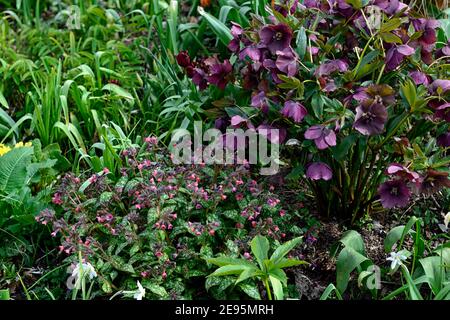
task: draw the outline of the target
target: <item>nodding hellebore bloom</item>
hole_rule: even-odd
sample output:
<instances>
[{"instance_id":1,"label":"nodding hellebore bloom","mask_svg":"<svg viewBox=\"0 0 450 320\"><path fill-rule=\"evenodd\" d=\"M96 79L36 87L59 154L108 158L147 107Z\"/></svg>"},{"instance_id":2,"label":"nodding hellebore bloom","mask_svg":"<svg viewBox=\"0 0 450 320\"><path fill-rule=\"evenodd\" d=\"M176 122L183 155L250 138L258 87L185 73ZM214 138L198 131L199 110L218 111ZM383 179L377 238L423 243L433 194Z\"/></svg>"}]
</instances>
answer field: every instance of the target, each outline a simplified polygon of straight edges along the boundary
<instances>
[{"instance_id":1,"label":"nodding hellebore bloom","mask_svg":"<svg viewBox=\"0 0 450 320\"><path fill-rule=\"evenodd\" d=\"M434 169L428 169L422 181L420 189L421 192L427 194L432 194L437 192L441 190L441 189L445 187L450 188L450 181L448 178L448 174L447 172L432 170Z\"/></svg>"},{"instance_id":2,"label":"nodding hellebore bloom","mask_svg":"<svg viewBox=\"0 0 450 320\"><path fill-rule=\"evenodd\" d=\"M398 0L375 0L373 4L377 6L388 15L392 15L396 14L400 12L406 8L408 8L408 6Z\"/></svg>"},{"instance_id":3,"label":"nodding hellebore bloom","mask_svg":"<svg viewBox=\"0 0 450 320\"><path fill-rule=\"evenodd\" d=\"M429 75L428 77L425 73L416 70L416 71L409 72L409 75L416 85L423 85L427 86L430 84Z\"/></svg>"},{"instance_id":4,"label":"nodding hellebore bloom","mask_svg":"<svg viewBox=\"0 0 450 320\"><path fill-rule=\"evenodd\" d=\"M384 183L379 187L378 192L380 197L381 203L384 208L389 209L396 207L404 207L408 204L411 194L411 192L407 185L405 181L398 179L394 179L396 180L391 180Z\"/></svg>"},{"instance_id":5,"label":"nodding hellebore bloom","mask_svg":"<svg viewBox=\"0 0 450 320\"><path fill-rule=\"evenodd\" d=\"M383 132L384 126L387 121L388 115L386 108L382 103L380 98L365 100L361 105L356 108L356 112L355 121L353 127L359 132L364 135L368 135L369 136L379 134Z\"/></svg>"},{"instance_id":6,"label":"nodding hellebore bloom","mask_svg":"<svg viewBox=\"0 0 450 320\"><path fill-rule=\"evenodd\" d=\"M257 108L261 109L264 113L267 113L268 111L269 106L268 104L268 100L266 96L264 91L261 91L253 96L251 99L251 106Z\"/></svg>"},{"instance_id":7,"label":"nodding hellebore bloom","mask_svg":"<svg viewBox=\"0 0 450 320\"><path fill-rule=\"evenodd\" d=\"M407 180L413 182L417 184L420 183L420 175L416 172L412 171L406 167L401 164L397 163L392 163L387 167L386 172L387 174L392 176L396 176L405 180Z\"/></svg>"},{"instance_id":8,"label":"nodding hellebore bloom","mask_svg":"<svg viewBox=\"0 0 450 320\"><path fill-rule=\"evenodd\" d=\"M306 175L309 179L316 180L330 180L332 177L332 171L330 167L326 164L322 162L316 162L309 164L307 167Z\"/></svg>"},{"instance_id":9,"label":"nodding hellebore bloom","mask_svg":"<svg viewBox=\"0 0 450 320\"><path fill-rule=\"evenodd\" d=\"M440 25L438 21L433 19L426 19L420 18L422 19L413 19L412 23L417 33L418 32L422 32L422 35L418 39L414 41L412 45L416 47L417 46L421 46L421 56L423 61L427 64L431 64L433 60L432 53L434 49L437 39L436 30Z\"/></svg>"},{"instance_id":10,"label":"nodding hellebore bloom","mask_svg":"<svg viewBox=\"0 0 450 320\"><path fill-rule=\"evenodd\" d=\"M445 148L450 147L450 132L448 132L441 135L437 138L437 144L440 146Z\"/></svg>"},{"instance_id":11,"label":"nodding hellebore bloom","mask_svg":"<svg viewBox=\"0 0 450 320\"><path fill-rule=\"evenodd\" d=\"M282 110L281 109L281 113L284 117L291 118L293 121L298 123L302 121L304 117L308 114L307 109L301 104L297 102L293 101L289 100L291 101L286 101Z\"/></svg>"},{"instance_id":12,"label":"nodding hellebore bloom","mask_svg":"<svg viewBox=\"0 0 450 320\"><path fill-rule=\"evenodd\" d=\"M278 55L277 59L275 63L277 69L286 74L288 75L286 76L292 77L297 74L298 69L298 65L296 60L297 58L296 53L289 47L281 51L277 51L277 55Z\"/></svg>"},{"instance_id":13,"label":"nodding hellebore bloom","mask_svg":"<svg viewBox=\"0 0 450 320\"><path fill-rule=\"evenodd\" d=\"M336 135L334 131L322 125L316 125L307 129L304 135L306 139L310 140L314 140L315 144L316 144L317 148L321 150L326 149L329 147L336 146Z\"/></svg>"},{"instance_id":14,"label":"nodding hellebore bloom","mask_svg":"<svg viewBox=\"0 0 450 320\"><path fill-rule=\"evenodd\" d=\"M430 85L429 90L431 93L440 94L444 94L450 91L450 80L438 79L437 79Z\"/></svg>"},{"instance_id":15,"label":"nodding hellebore bloom","mask_svg":"<svg viewBox=\"0 0 450 320\"><path fill-rule=\"evenodd\" d=\"M397 46L394 46L389 49L386 55L386 69L387 71L391 71L395 69L402 63L405 58L405 57L413 55L415 52L414 48L413 48L408 45L401 45Z\"/></svg>"},{"instance_id":16,"label":"nodding hellebore bloom","mask_svg":"<svg viewBox=\"0 0 450 320\"><path fill-rule=\"evenodd\" d=\"M435 118L436 117L450 123L450 103L446 103L446 104L440 106L436 108L435 114Z\"/></svg>"},{"instance_id":17,"label":"nodding hellebore bloom","mask_svg":"<svg viewBox=\"0 0 450 320\"><path fill-rule=\"evenodd\" d=\"M269 50L272 54L276 54L277 51L282 51L288 47L289 47L293 36L292 31L289 26L285 24L279 23L281 24L264 26L259 32L260 44Z\"/></svg>"},{"instance_id":18,"label":"nodding hellebore bloom","mask_svg":"<svg viewBox=\"0 0 450 320\"><path fill-rule=\"evenodd\" d=\"M209 67L207 78L208 81L212 84L223 90L227 84L229 80L229 76L232 71L232 66L229 60L225 60L222 64L217 58L209 58L205 60L205 64Z\"/></svg>"}]
</instances>

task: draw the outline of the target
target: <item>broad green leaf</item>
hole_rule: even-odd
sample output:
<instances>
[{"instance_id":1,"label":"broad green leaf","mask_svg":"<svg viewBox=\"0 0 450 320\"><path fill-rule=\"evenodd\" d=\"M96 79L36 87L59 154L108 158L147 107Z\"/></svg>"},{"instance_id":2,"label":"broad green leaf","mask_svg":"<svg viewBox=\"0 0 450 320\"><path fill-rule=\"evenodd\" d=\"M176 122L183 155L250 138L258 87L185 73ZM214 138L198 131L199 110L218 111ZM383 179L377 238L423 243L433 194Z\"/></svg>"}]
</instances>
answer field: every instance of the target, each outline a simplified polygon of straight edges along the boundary
<instances>
[{"instance_id":1,"label":"broad green leaf","mask_svg":"<svg viewBox=\"0 0 450 320\"><path fill-rule=\"evenodd\" d=\"M219 20L212 15L208 13L200 6L198 6L198 13L203 17L204 17L213 31L217 36L220 41L221 41L226 47L233 38L231 32L228 27L227 27Z\"/></svg>"},{"instance_id":2,"label":"broad green leaf","mask_svg":"<svg viewBox=\"0 0 450 320\"><path fill-rule=\"evenodd\" d=\"M272 276L269 276L269 279L272 285L274 295L277 301L278 300L283 300L284 298L284 296L282 284L278 279Z\"/></svg>"},{"instance_id":3,"label":"broad green leaf","mask_svg":"<svg viewBox=\"0 0 450 320\"><path fill-rule=\"evenodd\" d=\"M348 230L350 231L345 232L341 240L339 241L345 246L354 249L354 250L362 255L365 255L364 241L359 233L353 230Z\"/></svg>"},{"instance_id":4,"label":"broad green leaf","mask_svg":"<svg viewBox=\"0 0 450 320\"><path fill-rule=\"evenodd\" d=\"M296 41L296 51L300 59L303 59L306 53L307 47L307 37L305 28L302 26L298 31Z\"/></svg>"},{"instance_id":5,"label":"broad green leaf","mask_svg":"<svg viewBox=\"0 0 450 320\"><path fill-rule=\"evenodd\" d=\"M112 92L118 96L122 98L124 98L130 101L134 101L134 99L132 95L127 91L121 87L115 84L110 83L103 86L102 90L104 90Z\"/></svg>"},{"instance_id":6,"label":"broad green leaf","mask_svg":"<svg viewBox=\"0 0 450 320\"><path fill-rule=\"evenodd\" d=\"M359 265L365 261L369 260L368 258L357 251L351 247L344 247L340 253L337 260L336 267L336 282L337 288L341 294L346 290L350 276L351 272L353 272Z\"/></svg>"},{"instance_id":7,"label":"broad green leaf","mask_svg":"<svg viewBox=\"0 0 450 320\"><path fill-rule=\"evenodd\" d=\"M149 280L143 280L142 282L142 286L158 296L162 298L169 296L165 288Z\"/></svg>"},{"instance_id":8,"label":"broad green leaf","mask_svg":"<svg viewBox=\"0 0 450 320\"><path fill-rule=\"evenodd\" d=\"M257 261L260 266L261 270L265 270L265 267L264 260L268 259L269 243L268 239L260 235L256 235L251 242L251 249Z\"/></svg>"},{"instance_id":9,"label":"broad green leaf","mask_svg":"<svg viewBox=\"0 0 450 320\"><path fill-rule=\"evenodd\" d=\"M341 295L337 289L334 284L329 284L322 294L319 300L327 300L330 295L333 291L336 293L336 297L340 300L343 300Z\"/></svg>"},{"instance_id":10,"label":"broad green leaf","mask_svg":"<svg viewBox=\"0 0 450 320\"><path fill-rule=\"evenodd\" d=\"M302 260L292 259L282 259L276 264L274 264L274 267L280 269L290 267L301 265L308 264L308 262Z\"/></svg>"},{"instance_id":11,"label":"broad green leaf","mask_svg":"<svg viewBox=\"0 0 450 320\"><path fill-rule=\"evenodd\" d=\"M236 285L237 284L250 278L254 277L259 274L261 274L261 273L258 269L254 268L246 268L239 276L236 281Z\"/></svg>"},{"instance_id":12,"label":"broad green leaf","mask_svg":"<svg viewBox=\"0 0 450 320\"><path fill-rule=\"evenodd\" d=\"M218 266L233 265L247 265L252 266L253 264L249 261L242 259L227 257L219 257L215 258L212 258L206 259L207 262Z\"/></svg>"},{"instance_id":13,"label":"broad green leaf","mask_svg":"<svg viewBox=\"0 0 450 320\"><path fill-rule=\"evenodd\" d=\"M239 285L240 289L250 297L253 299L257 300L261 300L261 297L259 292L257 286L256 286L252 284L240 283Z\"/></svg>"},{"instance_id":14,"label":"broad green leaf","mask_svg":"<svg viewBox=\"0 0 450 320\"><path fill-rule=\"evenodd\" d=\"M219 268L209 275L209 277L214 276L219 276L234 275L238 275L242 273L244 271L248 269L249 269L249 267L244 265L226 265Z\"/></svg>"},{"instance_id":15,"label":"broad green leaf","mask_svg":"<svg viewBox=\"0 0 450 320\"><path fill-rule=\"evenodd\" d=\"M271 261L275 264L279 263L281 259L300 243L301 243L302 239L302 237L297 237L297 238L290 240L279 246L277 248L273 253L270 258Z\"/></svg>"},{"instance_id":16,"label":"broad green leaf","mask_svg":"<svg viewBox=\"0 0 450 320\"><path fill-rule=\"evenodd\" d=\"M445 270L443 270L442 259L438 256L433 256L425 258L419 260L420 264L421 264L425 274L427 277L429 286L435 295L437 295L441 289L443 285L443 280L444 282L443 275L445 274Z\"/></svg>"}]
</instances>

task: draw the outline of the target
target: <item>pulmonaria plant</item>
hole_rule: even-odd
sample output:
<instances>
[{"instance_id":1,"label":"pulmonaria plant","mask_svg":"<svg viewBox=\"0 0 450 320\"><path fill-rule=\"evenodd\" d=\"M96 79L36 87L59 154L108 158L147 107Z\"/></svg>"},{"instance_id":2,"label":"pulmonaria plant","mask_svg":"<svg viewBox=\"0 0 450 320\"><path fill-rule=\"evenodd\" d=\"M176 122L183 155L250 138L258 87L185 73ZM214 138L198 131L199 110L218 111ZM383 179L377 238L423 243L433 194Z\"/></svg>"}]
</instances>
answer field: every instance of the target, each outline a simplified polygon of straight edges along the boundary
<instances>
[{"instance_id":1,"label":"pulmonaria plant","mask_svg":"<svg viewBox=\"0 0 450 320\"><path fill-rule=\"evenodd\" d=\"M287 223L292 216L283 210L279 199L267 188L253 179L253 175L246 165L229 167L198 165L174 165L166 149L158 147L156 138L145 138L142 146L123 150L121 154L124 165L121 171L122 176L117 182L108 169L79 177L72 174L65 175L59 182L52 199L54 209L44 209L36 219L39 223L49 226L52 236L62 239L58 250L70 260L76 262L78 253L94 266L103 290L110 294L113 287L135 289L136 277L143 286L159 298L191 298L203 284L197 282L190 287L192 278L211 273L210 267L205 264L203 259L210 258L222 251L236 256L249 250L248 243L255 235L260 234L281 241L291 229Z\"/></svg>"},{"instance_id":2,"label":"pulmonaria plant","mask_svg":"<svg viewBox=\"0 0 450 320\"><path fill-rule=\"evenodd\" d=\"M344 0L277 2L266 20L257 16L247 25L243 26L233 23L231 29L230 56L222 62L216 57L203 59L188 65L180 63L201 90L206 90L210 84L224 89L222 99L212 104L216 107L214 114L220 114L220 130L239 116L241 127L257 128L261 125L280 129L280 144L297 139L298 152L286 162L306 173L299 176L315 194L320 212L354 222L381 204L385 208L405 207L420 195L428 195L450 186L448 178L448 159L450 108L450 84L448 69L441 66L449 61L450 47L447 39L438 39L439 24L436 20L421 18L407 5L397 0L348 1ZM187 53L180 53L178 60L186 59ZM400 169L394 174L391 169L396 165ZM216 76L219 72L222 80L219 85ZM197 69L200 76L188 70ZM213 60L214 69L208 61Z\"/></svg>"}]
</instances>

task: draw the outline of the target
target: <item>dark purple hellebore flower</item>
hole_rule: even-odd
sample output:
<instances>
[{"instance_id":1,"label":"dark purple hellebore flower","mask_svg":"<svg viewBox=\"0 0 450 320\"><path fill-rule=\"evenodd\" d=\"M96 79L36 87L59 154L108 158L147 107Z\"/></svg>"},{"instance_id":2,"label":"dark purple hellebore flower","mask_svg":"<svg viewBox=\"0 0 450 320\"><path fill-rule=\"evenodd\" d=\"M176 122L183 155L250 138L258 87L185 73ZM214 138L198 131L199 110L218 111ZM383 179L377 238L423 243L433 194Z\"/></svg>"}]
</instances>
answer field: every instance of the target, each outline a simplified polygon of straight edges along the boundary
<instances>
[{"instance_id":1,"label":"dark purple hellebore flower","mask_svg":"<svg viewBox=\"0 0 450 320\"><path fill-rule=\"evenodd\" d=\"M262 124L257 127L257 129L258 133L265 137L272 143L279 144L283 143L286 138L287 134L286 130L282 128L275 127L267 124Z\"/></svg>"},{"instance_id":2,"label":"dark purple hellebore flower","mask_svg":"<svg viewBox=\"0 0 450 320\"><path fill-rule=\"evenodd\" d=\"M221 117L215 120L215 128L221 131L227 130L226 129L230 124L230 119L227 117Z\"/></svg>"},{"instance_id":3,"label":"dark purple hellebore flower","mask_svg":"<svg viewBox=\"0 0 450 320\"><path fill-rule=\"evenodd\" d=\"M438 59L444 57L450 57L450 40L445 46L441 48L436 51L436 58Z\"/></svg>"},{"instance_id":4,"label":"dark purple hellebore flower","mask_svg":"<svg viewBox=\"0 0 450 320\"><path fill-rule=\"evenodd\" d=\"M236 115L231 118L231 124L234 128L238 128L244 126L250 129L254 129L254 126L250 120L246 118L244 118L238 115Z\"/></svg>"},{"instance_id":5,"label":"dark purple hellebore flower","mask_svg":"<svg viewBox=\"0 0 450 320\"><path fill-rule=\"evenodd\" d=\"M388 115L387 110L381 102L376 100L371 103L370 104L371 100L365 100L361 105L356 108L356 112L355 121L353 127L359 132L364 135L374 135L382 133L384 126L387 121Z\"/></svg>"},{"instance_id":6,"label":"dark purple hellebore flower","mask_svg":"<svg viewBox=\"0 0 450 320\"><path fill-rule=\"evenodd\" d=\"M440 25L438 21L433 19L426 19L423 18L419 19L414 19L412 22L414 27L417 32L421 31L422 35L413 43L418 44L421 48L421 52L422 60L427 64L431 64L433 59L432 58L432 53L436 43L437 39L436 30Z\"/></svg>"},{"instance_id":7,"label":"dark purple hellebore flower","mask_svg":"<svg viewBox=\"0 0 450 320\"><path fill-rule=\"evenodd\" d=\"M210 83L215 85L219 88L223 90L226 86L229 80L229 75L231 74L232 70L232 66L229 60L225 60L222 64L218 61L210 66L210 73L207 79Z\"/></svg>"},{"instance_id":8,"label":"dark purple hellebore flower","mask_svg":"<svg viewBox=\"0 0 450 320\"><path fill-rule=\"evenodd\" d=\"M181 51L176 57L177 62L181 67L186 68L192 65L191 60L187 52L188 51Z\"/></svg>"},{"instance_id":9,"label":"dark purple hellebore flower","mask_svg":"<svg viewBox=\"0 0 450 320\"><path fill-rule=\"evenodd\" d=\"M424 73L420 71L411 71L413 72L409 72L409 75L412 79L416 85L423 85L428 86L430 82L429 77Z\"/></svg>"},{"instance_id":10,"label":"dark purple hellebore flower","mask_svg":"<svg viewBox=\"0 0 450 320\"><path fill-rule=\"evenodd\" d=\"M241 69L242 83L242 87L247 90L251 90L257 88L260 82L260 74L259 70L255 70L254 65L250 63L249 62L246 66Z\"/></svg>"},{"instance_id":11,"label":"dark purple hellebore flower","mask_svg":"<svg viewBox=\"0 0 450 320\"><path fill-rule=\"evenodd\" d=\"M241 26L239 24L232 22L231 33L233 37L233 38L228 45L228 49L233 52L237 54L240 50L241 35L243 34L243 30Z\"/></svg>"},{"instance_id":12,"label":"dark purple hellebore flower","mask_svg":"<svg viewBox=\"0 0 450 320\"><path fill-rule=\"evenodd\" d=\"M450 188L450 181L448 178L448 173L443 171L437 171L432 169L428 169L426 174L422 182L420 190L421 192L429 195L435 193L439 191L443 188L446 187L446 188Z\"/></svg>"},{"instance_id":13,"label":"dark purple hellebore flower","mask_svg":"<svg viewBox=\"0 0 450 320\"><path fill-rule=\"evenodd\" d=\"M430 87L430 91L433 93L443 94L450 90L450 80L436 79L438 80L433 81L433 82Z\"/></svg>"},{"instance_id":14,"label":"dark purple hellebore flower","mask_svg":"<svg viewBox=\"0 0 450 320\"><path fill-rule=\"evenodd\" d=\"M408 8L408 6L398 0L375 0L373 4L377 6L388 15L393 15L398 13L402 11L403 9Z\"/></svg>"},{"instance_id":15,"label":"dark purple hellebore flower","mask_svg":"<svg viewBox=\"0 0 450 320\"><path fill-rule=\"evenodd\" d=\"M267 99L264 91L262 91L258 93L251 98L251 106L254 107L261 109L264 113L267 113L269 108L268 101Z\"/></svg>"},{"instance_id":16,"label":"dark purple hellebore flower","mask_svg":"<svg viewBox=\"0 0 450 320\"><path fill-rule=\"evenodd\" d=\"M290 14L294 14L297 9L299 5L299 1L297 0L292 1L290 0L282 0L281 3L282 4L276 4L274 7L274 9L285 17L290 13Z\"/></svg>"},{"instance_id":17,"label":"dark purple hellebore flower","mask_svg":"<svg viewBox=\"0 0 450 320\"><path fill-rule=\"evenodd\" d=\"M397 163L392 163L387 167L386 172L388 175L395 176L411 181L415 183L420 183L420 176L419 174L415 172L410 170L406 167L401 164Z\"/></svg>"},{"instance_id":18,"label":"dark purple hellebore flower","mask_svg":"<svg viewBox=\"0 0 450 320\"><path fill-rule=\"evenodd\" d=\"M348 63L341 59L336 59L338 60L331 60L326 62L322 64L316 69L315 74L316 76L320 77L329 75L335 72L344 72L348 70Z\"/></svg>"},{"instance_id":19,"label":"dark purple hellebore flower","mask_svg":"<svg viewBox=\"0 0 450 320\"><path fill-rule=\"evenodd\" d=\"M324 180L329 181L332 177L332 171L330 167L326 164L322 162L316 162L309 164L307 167L306 175L309 179L316 180Z\"/></svg>"},{"instance_id":20,"label":"dark purple hellebore flower","mask_svg":"<svg viewBox=\"0 0 450 320\"><path fill-rule=\"evenodd\" d=\"M281 109L281 113L284 117L288 117L292 119L293 121L298 123L302 121L303 119L307 114L308 113L306 108L301 104L297 102L293 101L286 101L282 110Z\"/></svg>"},{"instance_id":21,"label":"dark purple hellebore flower","mask_svg":"<svg viewBox=\"0 0 450 320\"><path fill-rule=\"evenodd\" d=\"M388 71L391 71L397 68L403 61L406 56L410 56L414 54L415 52L414 48L413 48L408 45L401 45L399 46L394 46L390 49L388 51L386 55L386 66Z\"/></svg>"},{"instance_id":22,"label":"dark purple hellebore flower","mask_svg":"<svg viewBox=\"0 0 450 320\"><path fill-rule=\"evenodd\" d=\"M276 25L269 25L262 28L259 32L261 43L263 45L274 55L277 51L282 51L290 45L292 38L292 31L288 25L282 24L278 24Z\"/></svg>"},{"instance_id":23,"label":"dark purple hellebore flower","mask_svg":"<svg viewBox=\"0 0 450 320\"><path fill-rule=\"evenodd\" d=\"M286 74L287 74L288 77L292 77L297 73L298 69L298 65L296 59L297 57L295 52L289 47L281 51L277 51L278 58L277 59L275 63L276 67L282 72Z\"/></svg>"},{"instance_id":24,"label":"dark purple hellebore flower","mask_svg":"<svg viewBox=\"0 0 450 320\"><path fill-rule=\"evenodd\" d=\"M261 49L260 49L253 45L248 45L250 46L247 46L240 52L239 57L240 60L244 60L247 56L253 61L255 62L259 62L261 59L262 54Z\"/></svg>"},{"instance_id":25,"label":"dark purple hellebore flower","mask_svg":"<svg viewBox=\"0 0 450 320\"><path fill-rule=\"evenodd\" d=\"M380 185L378 192L379 193L382 206L386 209L390 209L396 207L404 207L408 204L411 194L411 192L404 181L398 179L394 180L388 181Z\"/></svg>"},{"instance_id":26,"label":"dark purple hellebore flower","mask_svg":"<svg viewBox=\"0 0 450 320\"><path fill-rule=\"evenodd\" d=\"M445 121L450 123L450 103L446 103L446 104L440 106L436 109L435 116L438 118L445 120Z\"/></svg>"},{"instance_id":27,"label":"dark purple hellebore flower","mask_svg":"<svg viewBox=\"0 0 450 320\"><path fill-rule=\"evenodd\" d=\"M204 90L206 89L208 85L207 76L206 72L200 68L194 68L193 70L192 81L198 86L200 90Z\"/></svg>"},{"instance_id":28,"label":"dark purple hellebore flower","mask_svg":"<svg viewBox=\"0 0 450 320\"><path fill-rule=\"evenodd\" d=\"M336 135L334 131L324 126L320 125L316 125L307 129L307 130L304 135L306 139L310 140L314 140L315 143L318 149L322 150L336 145Z\"/></svg>"},{"instance_id":29,"label":"dark purple hellebore flower","mask_svg":"<svg viewBox=\"0 0 450 320\"><path fill-rule=\"evenodd\" d=\"M440 146L445 148L450 147L450 132L448 132L441 135L437 138L437 144Z\"/></svg>"},{"instance_id":30,"label":"dark purple hellebore flower","mask_svg":"<svg viewBox=\"0 0 450 320\"><path fill-rule=\"evenodd\" d=\"M369 86L366 90L366 92L368 96L368 101L369 99L372 104L375 100L380 102L387 106L391 105L395 103L395 92L393 88L388 85L384 84L380 85L373 85Z\"/></svg>"}]
</instances>

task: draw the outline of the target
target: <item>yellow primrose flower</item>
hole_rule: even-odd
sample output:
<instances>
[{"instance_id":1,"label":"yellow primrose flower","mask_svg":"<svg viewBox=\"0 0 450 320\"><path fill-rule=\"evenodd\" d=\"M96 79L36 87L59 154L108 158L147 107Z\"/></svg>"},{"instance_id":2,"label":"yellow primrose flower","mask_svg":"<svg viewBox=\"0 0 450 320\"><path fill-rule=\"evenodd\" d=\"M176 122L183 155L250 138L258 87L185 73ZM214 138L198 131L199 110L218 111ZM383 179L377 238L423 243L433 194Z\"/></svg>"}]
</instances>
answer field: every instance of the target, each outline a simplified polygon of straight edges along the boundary
<instances>
[{"instance_id":1,"label":"yellow primrose flower","mask_svg":"<svg viewBox=\"0 0 450 320\"><path fill-rule=\"evenodd\" d=\"M0 144L0 156L2 156L10 151L11 149L10 147L2 144Z\"/></svg>"},{"instance_id":2,"label":"yellow primrose flower","mask_svg":"<svg viewBox=\"0 0 450 320\"><path fill-rule=\"evenodd\" d=\"M32 145L32 143L30 142L25 143L25 145L23 142L19 142L15 144L15 148L26 147L31 147Z\"/></svg>"}]
</instances>

